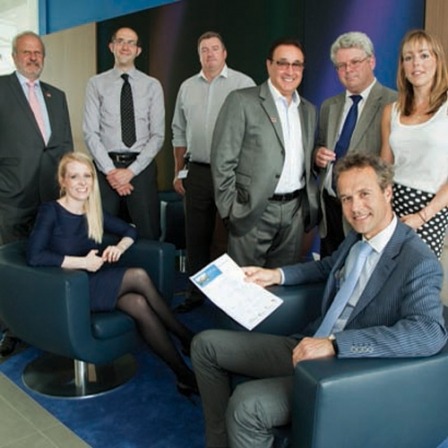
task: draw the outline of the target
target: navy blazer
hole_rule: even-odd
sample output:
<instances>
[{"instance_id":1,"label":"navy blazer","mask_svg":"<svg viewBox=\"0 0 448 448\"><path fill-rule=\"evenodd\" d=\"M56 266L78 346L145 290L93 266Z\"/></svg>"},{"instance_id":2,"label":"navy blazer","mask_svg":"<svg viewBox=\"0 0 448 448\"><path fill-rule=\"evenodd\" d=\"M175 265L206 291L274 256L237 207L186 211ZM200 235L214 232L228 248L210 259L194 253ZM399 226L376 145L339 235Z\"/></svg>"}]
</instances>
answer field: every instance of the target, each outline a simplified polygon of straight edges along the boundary
<instances>
[{"instance_id":1,"label":"navy blazer","mask_svg":"<svg viewBox=\"0 0 448 448\"><path fill-rule=\"evenodd\" d=\"M442 267L433 253L411 228L398 221L397 226L343 331L336 334L337 343L339 351L338 357L394 357L427 356L437 353L446 344L447 336L443 316L443 306L440 299L443 277ZM336 293L336 275L344 265L348 253L353 244L360 239L360 235L352 231L334 253L320 261L294 265L283 268L285 276L285 284L296 284L323 281L327 281L323 297L321 317L308 326L304 333L311 335L317 330Z\"/></svg>"}]
</instances>

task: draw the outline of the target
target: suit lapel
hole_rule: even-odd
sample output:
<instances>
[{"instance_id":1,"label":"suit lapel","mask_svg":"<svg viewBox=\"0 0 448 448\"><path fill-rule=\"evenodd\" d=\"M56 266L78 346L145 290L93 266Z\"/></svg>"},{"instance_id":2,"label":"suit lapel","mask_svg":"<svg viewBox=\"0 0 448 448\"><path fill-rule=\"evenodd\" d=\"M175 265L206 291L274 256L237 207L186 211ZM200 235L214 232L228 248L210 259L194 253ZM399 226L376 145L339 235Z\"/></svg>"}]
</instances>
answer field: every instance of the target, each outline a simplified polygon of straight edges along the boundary
<instances>
[{"instance_id":1,"label":"suit lapel","mask_svg":"<svg viewBox=\"0 0 448 448\"><path fill-rule=\"evenodd\" d=\"M50 90L49 89L47 84L40 82L42 83L40 83L45 103L47 111L49 121L50 125L50 134L48 144L51 139L52 135L51 129L54 129L54 125L53 120L56 114L56 112L54 108L54 101L52 101L52 94Z\"/></svg>"},{"instance_id":2,"label":"suit lapel","mask_svg":"<svg viewBox=\"0 0 448 448\"><path fill-rule=\"evenodd\" d=\"M368 97L354 132L350 143L350 147L356 147L359 143L365 133L370 126L372 121L375 117L378 111L381 106L380 101L382 96L377 82L376 82L371 91Z\"/></svg>"},{"instance_id":3,"label":"suit lapel","mask_svg":"<svg viewBox=\"0 0 448 448\"><path fill-rule=\"evenodd\" d=\"M348 234L346 238L337 251L337 258L331 271L329 277L325 290L323 294L322 305L322 309L323 315L326 313L336 294L337 290L337 286L341 279L340 279L343 267L344 267L348 254L352 246L360 239L360 235L353 231Z\"/></svg>"},{"instance_id":4,"label":"suit lapel","mask_svg":"<svg viewBox=\"0 0 448 448\"><path fill-rule=\"evenodd\" d=\"M341 122L345 100L345 93L338 95L334 103L329 106L328 124L328 128L327 141L328 148L334 149L336 145L338 137L339 130L341 126Z\"/></svg>"},{"instance_id":5,"label":"suit lapel","mask_svg":"<svg viewBox=\"0 0 448 448\"><path fill-rule=\"evenodd\" d=\"M25 95L18 79L15 73L10 75L10 81L11 89L13 93L17 100L17 104L22 108L25 116L30 121L32 126L43 141L43 138L36 120L33 112Z\"/></svg>"},{"instance_id":6,"label":"suit lapel","mask_svg":"<svg viewBox=\"0 0 448 448\"><path fill-rule=\"evenodd\" d=\"M280 118L275 104L269 89L267 81L260 86L260 94L261 104L267 115L270 123L271 123L282 147L284 150L284 140Z\"/></svg>"}]
</instances>

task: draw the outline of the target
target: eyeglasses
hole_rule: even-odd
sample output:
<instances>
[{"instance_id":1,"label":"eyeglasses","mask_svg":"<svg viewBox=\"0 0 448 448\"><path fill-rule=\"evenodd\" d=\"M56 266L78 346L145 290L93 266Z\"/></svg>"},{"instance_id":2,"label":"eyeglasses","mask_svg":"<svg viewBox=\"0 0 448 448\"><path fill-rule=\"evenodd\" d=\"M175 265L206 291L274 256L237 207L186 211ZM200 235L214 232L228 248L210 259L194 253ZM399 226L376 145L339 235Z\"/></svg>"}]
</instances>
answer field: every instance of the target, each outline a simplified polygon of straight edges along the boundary
<instances>
[{"instance_id":1,"label":"eyeglasses","mask_svg":"<svg viewBox=\"0 0 448 448\"><path fill-rule=\"evenodd\" d=\"M343 63L335 64L335 69L338 71L345 71L349 68L351 68L355 69L359 68L362 63L367 60L371 56L366 56L365 58L359 59L354 59L346 63Z\"/></svg>"},{"instance_id":2,"label":"eyeglasses","mask_svg":"<svg viewBox=\"0 0 448 448\"><path fill-rule=\"evenodd\" d=\"M274 63L282 70L286 70L292 67L293 71L302 71L305 67L305 63L300 61L296 61L292 63L282 60L276 60L278 61L270 60Z\"/></svg>"},{"instance_id":3,"label":"eyeglasses","mask_svg":"<svg viewBox=\"0 0 448 448\"><path fill-rule=\"evenodd\" d=\"M119 46L124 46L125 44L129 46L130 47L134 47L138 46L138 42L134 40L127 40L119 38L114 40L114 43Z\"/></svg>"}]
</instances>

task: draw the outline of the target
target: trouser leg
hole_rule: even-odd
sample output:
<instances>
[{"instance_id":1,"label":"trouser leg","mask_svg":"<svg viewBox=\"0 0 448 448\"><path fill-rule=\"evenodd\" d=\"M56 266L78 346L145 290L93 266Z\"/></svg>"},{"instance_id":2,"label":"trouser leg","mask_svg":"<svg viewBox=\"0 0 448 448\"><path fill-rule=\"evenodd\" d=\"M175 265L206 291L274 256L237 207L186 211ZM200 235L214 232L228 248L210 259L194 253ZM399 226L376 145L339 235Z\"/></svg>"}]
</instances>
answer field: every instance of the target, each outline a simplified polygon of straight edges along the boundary
<instances>
[{"instance_id":1,"label":"trouser leg","mask_svg":"<svg viewBox=\"0 0 448 448\"><path fill-rule=\"evenodd\" d=\"M291 420L292 398L294 377L291 375L286 377L264 379L249 381L239 385L230 398L226 414L226 422L229 447L234 448L269 448L273 446L274 438L272 427L287 425Z\"/></svg>"},{"instance_id":2,"label":"trouser leg","mask_svg":"<svg viewBox=\"0 0 448 448\"><path fill-rule=\"evenodd\" d=\"M266 267L275 267L297 263L300 259L304 232L304 222L302 214L301 197L294 200L282 203L269 201L265 210L258 221L246 234L238 236L230 230L228 241L228 254L241 266L252 265Z\"/></svg>"},{"instance_id":3,"label":"trouser leg","mask_svg":"<svg viewBox=\"0 0 448 448\"><path fill-rule=\"evenodd\" d=\"M107 213L113 216L119 216L120 206L120 196L116 192L110 185L105 175L97 168L98 176L98 180L99 184L103 210Z\"/></svg>"},{"instance_id":4,"label":"trouser leg","mask_svg":"<svg viewBox=\"0 0 448 448\"><path fill-rule=\"evenodd\" d=\"M330 196L324 191L324 202L327 226L327 235L321 239L320 252L321 258L331 255L338 247L344 239L345 237L343 225L342 207L338 198Z\"/></svg>"},{"instance_id":5,"label":"trouser leg","mask_svg":"<svg viewBox=\"0 0 448 448\"><path fill-rule=\"evenodd\" d=\"M192 348L192 360L201 395L205 418L207 446L220 447L228 446L227 432L225 417L231 393L231 374L243 375L252 378L280 378L293 375L292 351L297 343L295 339L287 337L245 332L237 332L222 330L208 330L198 335L193 339Z\"/></svg>"},{"instance_id":6,"label":"trouser leg","mask_svg":"<svg viewBox=\"0 0 448 448\"><path fill-rule=\"evenodd\" d=\"M213 185L210 168L208 167L191 164L187 178L184 182L186 190L185 202L186 212L186 237L187 261L188 271L190 275L194 274L210 262L210 252L215 224L216 214L216 209L213 190Z\"/></svg>"},{"instance_id":7,"label":"trouser leg","mask_svg":"<svg viewBox=\"0 0 448 448\"><path fill-rule=\"evenodd\" d=\"M125 199L131 220L135 225L137 229L139 237L151 240L158 240L160 236L160 205L157 190L157 177L156 162L152 161L144 170L132 179L131 183L134 188L133 192Z\"/></svg>"}]
</instances>

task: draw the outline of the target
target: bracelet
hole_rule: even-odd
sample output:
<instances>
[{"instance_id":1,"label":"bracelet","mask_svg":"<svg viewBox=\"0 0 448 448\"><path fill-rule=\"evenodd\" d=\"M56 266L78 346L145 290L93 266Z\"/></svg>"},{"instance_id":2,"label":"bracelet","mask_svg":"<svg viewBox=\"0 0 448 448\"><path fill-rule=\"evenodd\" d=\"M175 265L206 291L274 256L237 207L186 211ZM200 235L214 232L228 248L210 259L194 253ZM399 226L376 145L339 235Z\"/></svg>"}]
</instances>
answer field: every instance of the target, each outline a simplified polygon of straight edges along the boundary
<instances>
[{"instance_id":1,"label":"bracelet","mask_svg":"<svg viewBox=\"0 0 448 448\"><path fill-rule=\"evenodd\" d=\"M417 212L417 213L420 218L423 222L424 223L428 222L427 221L427 219L425 219L425 217L423 213L423 209Z\"/></svg>"}]
</instances>

